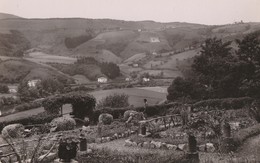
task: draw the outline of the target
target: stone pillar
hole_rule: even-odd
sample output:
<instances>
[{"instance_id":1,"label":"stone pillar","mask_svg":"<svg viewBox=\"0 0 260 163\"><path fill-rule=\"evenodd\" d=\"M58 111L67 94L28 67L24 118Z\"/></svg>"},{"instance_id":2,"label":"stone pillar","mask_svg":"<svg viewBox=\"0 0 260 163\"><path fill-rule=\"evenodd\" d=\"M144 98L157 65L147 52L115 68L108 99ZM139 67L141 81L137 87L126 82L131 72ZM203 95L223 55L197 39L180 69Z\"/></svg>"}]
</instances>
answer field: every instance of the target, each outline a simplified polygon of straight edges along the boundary
<instances>
[{"instance_id":1,"label":"stone pillar","mask_svg":"<svg viewBox=\"0 0 260 163\"><path fill-rule=\"evenodd\" d=\"M233 138L231 136L231 128L229 124L230 123L224 122L221 127L222 133L222 139L220 145L220 151L223 153L228 153L234 150L235 148L235 146Z\"/></svg>"},{"instance_id":2,"label":"stone pillar","mask_svg":"<svg viewBox=\"0 0 260 163\"><path fill-rule=\"evenodd\" d=\"M143 121L138 122L140 123L139 127L140 131L139 131L141 135L146 135L146 123Z\"/></svg>"},{"instance_id":3,"label":"stone pillar","mask_svg":"<svg viewBox=\"0 0 260 163\"><path fill-rule=\"evenodd\" d=\"M194 163L198 163L200 162L199 157L199 153L197 151L197 144L196 137L193 135L189 135L188 140L188 144L189 148L188 155L189 162Z\"/></svg>"},{"instance_id":4,"label":"stone pillar","mask_svg":"<svg viewBox=\"0 0 260 163\"><path fill-rule=\"evenodd\" d=\"M80 151L86 151L87 149L87 139L83 137L80 137Z\"/></svg>"}]
</instances>

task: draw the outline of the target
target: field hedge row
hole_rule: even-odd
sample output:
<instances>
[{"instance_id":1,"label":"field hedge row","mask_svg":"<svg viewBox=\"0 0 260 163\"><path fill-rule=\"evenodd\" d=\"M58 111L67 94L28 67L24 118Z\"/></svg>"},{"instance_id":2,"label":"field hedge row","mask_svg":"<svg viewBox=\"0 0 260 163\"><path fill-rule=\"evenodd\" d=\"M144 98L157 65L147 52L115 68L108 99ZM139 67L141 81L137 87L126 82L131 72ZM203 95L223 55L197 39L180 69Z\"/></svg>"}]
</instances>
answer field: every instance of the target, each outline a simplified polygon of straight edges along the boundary
<instances>
[{"instance_id":1,"label":"field hedge row","mask_svg":"<svg viewBox=\"0 0 260 163\"><path fill-rule=\"evenodd\" d=\"M238 98L233 98L217 99L213 99L205 100L197 102L192 105L194 109L194 111L201 111L213 109L220 108L223 110L238 109L240 109L246 106L251 104L254 100L253 98L249 97L242 97Z\"/></svg>"},{"instance_id":2,"label":"field hedge row","mask_svg":"<svg viewBox=\"0 0 260 163\"><path fill-rule=\"evenodd\" d=\"M10 124L20 123L21 124L25 125L42 124L51 122L54 118L58 117L60 115L54 114L49 114L46 112L42 112L44 113L39 113L39 114L24 118L21 119L17 119L9 121L0 122L0 131L6 126Z\"/></svg>"}]
</instances>

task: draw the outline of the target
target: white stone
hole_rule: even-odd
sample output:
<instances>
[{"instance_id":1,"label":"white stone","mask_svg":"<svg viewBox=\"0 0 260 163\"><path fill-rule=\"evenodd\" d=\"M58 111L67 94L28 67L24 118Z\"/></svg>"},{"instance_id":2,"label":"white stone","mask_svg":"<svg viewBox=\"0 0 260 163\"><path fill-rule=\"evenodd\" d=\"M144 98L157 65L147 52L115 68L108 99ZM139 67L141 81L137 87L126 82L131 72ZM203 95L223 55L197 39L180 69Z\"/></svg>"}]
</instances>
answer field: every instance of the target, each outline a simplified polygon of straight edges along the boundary
<instances>
[{"instance_id":1,"label":"white stone","mask_svg":"<svg viewBox=\"0 0 260 163\"><path fill-rule=\"evenodd\" d=\"M126 141L125 139L125 146L129 146L127 147L132 146L133 142L132 144L132 140L131 142L128 138Z\"/></svg>"},{"instance_id":2,"label":"white stone","mask_svg":"<svg viewBox=\"0 0 260 163\"><path fill-rule=\"evenodd\" d=\"M166 144L167 148L170 150L176 150L177 148L177 146L175 145L170 144Z\"/></svg>"},{"instance_id":3,"label":"white stone","mask_svg":"<svg viewBox=\"0 0 260 163\"><path fill-rule=\"evenodd\" d=\"M178 144L178 146L177 146L179 150L183 151L187 149L187 144Z\"/></svg>"},{"instance_id":4,"label":"white stone","mask_svg":"<svg viewBox=\"0 0 260 163\"><path fill-rule=\"evenodd\" d=\"M206 151L209 152L214 152L215 150L215 148L213 144L211 143L206 143Z\"/></svg>"}]
</instances>

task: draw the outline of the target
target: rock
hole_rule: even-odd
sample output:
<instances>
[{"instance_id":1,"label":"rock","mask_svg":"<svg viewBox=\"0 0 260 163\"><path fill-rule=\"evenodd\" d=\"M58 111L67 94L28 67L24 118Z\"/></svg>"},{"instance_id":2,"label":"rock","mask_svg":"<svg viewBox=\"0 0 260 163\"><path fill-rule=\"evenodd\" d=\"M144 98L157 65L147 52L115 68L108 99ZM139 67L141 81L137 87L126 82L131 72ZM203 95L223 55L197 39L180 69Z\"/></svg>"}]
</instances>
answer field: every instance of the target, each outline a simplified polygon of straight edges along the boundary
<instances>
[{"instance_id":1,"label":"rock","mask_svg":"<svg viewBox=\"0 0 260 163\"><path fill-rule=\"evenodd\" d=\"M162 143L160 142L154 142L154 146L155 145L157 149L160 149L162 145Z\"/></svg>"},{"instance_id":2,"label":"rock","mask_svg":"<svg viewBox=\"0 0 260 163\"><path fill-rule=\"evenodd\" d=\"M167 148L170 150L176 150L177 148L177 146L175 145L170 144L166 144Z\"/></svg>"},{"instance_id":3,"label":"rock","mask_svg":"<svg viewBox=\"0 0 260 163\"><path fill-rule=\"evenodd\" d=\"M139 145L135 142L132 142L132 146L137 147Z\"/></svg>"},{"instance_id":4,"label":"rock","mask_svg":"<svg viewBox=\"0 0 260 163\"><path fill-rule=\"evenodd\" d=\"M91 149L87 149L87 154L93 153L93 150Z\"/></svg>"},{"instance_id":5,"label":"rock","mask_svg":"<svg viewBox=\"0 0 260 163\"><path fill-rule=\"evenodd\" d=\"M110 137L106 137L107 142L111 141L111 138Z\"/></svg>"},{"instance_id":6,"label":"rock","mask_svg":"<svg viewBox=\"0 0 260 163\"><path fill-rule=\"evenodd\" d=\"M143 145L143 143L138 143L138 147L142 147Z\"/></svg>"},{"instance_id":7,"label":"rock","mask_svg":"<svg viewBox=\"0 0 260 163\"><path fill-rule=\"evenodd\" d=\"M121 137L124 138L125 136L124 132L123 134L122 132Z\"/></svg>"},{"instance_id":8,"label":"rock","mask_svg":"<svg viewBox=\"0 0 260 163\"><path fill-rule=\"evenodd\" d=\"M199 151L204 152L206 151L206 145L201 145L197 148L199 148Z\"/></svg>"},{"instance_id":9,"label":"rock","mask_svg":"<svg viewBox=\"0 0 260 163\"><path fill-rule=\"evenodd\" d=\"M185 151L187 148L187 144L179 144L177 147L177 149L182 150L180 151Z\"/></svg>"},{"instance_id":10,"label":"rock","mask_svg":"<svg viewBox=\"0 0 260 163\"><path fill-rule=\"evenodd\" d=\"M143 145L144 148L150 148L150 143L148 142L144 142Z\"/></svg>"},{"instance_id":11,"label":"rock","mask_svg":"<svg viewBox=\"0 0 260 163\"><path fill-rule=\"evenodd\" d=\"M156 145L151 143L150 144L150 148L156 148Z\"/></svg>"},{"instance_id":12,"label":"rock","mask_svg":"<svg viewBox=\"0 0 260 163\"><path fill-rule=\"evenodd\" d=\"M214 152L215 150L215 148L213 144L211 143L206 143L206 151L209 152Z\"/></svg>"},{"instance_id":13,"label":"rock","mask_svg":"<svg viewBox=\"0 0 260 163\"><path fill-rule=\"evenodd\" d=\"M117 140L118 137L118 134L116 133L115 132L114 136Z\"/></svg>"},{"instance_id":14,"label":"rock","mask_svg":"<svg viewBox=\"0 0 260 163\"><path fill-rule=\"evenodd\" d=\"M164 131L159 133L160 137L164 138L165 136L166 138L168 134Z\"/></svg>"},{"instance_id":15,"label":"rock","mask_svg":"<svg viewBox=\"0 0 260 163\"><path fill-rule=\"evenodd\" d=\"M161 147L159 148L164 149L166 150L167 148L168 150L167 145L166 143L161 143Z\"/></svg>"},{"instance_id":16,"label":"rock","mask_svg":"<svg viewBox=\"0 0 260 163\"><path fill-rule=\"evenodd\" d=\"M128 140L125 140L125 146L129 146L128 147L132 146L133 143L132 142L130 139L126 139Z\"/></svg>"},{"instance_id":17,"label":"rock","mask_svg":"<svg viewBox=\"0 0 260 163\"><path fill-rule=\"evenodd\" d=\"M134 134L135 132L136 131L131 131L131 134Z\"/></svg>"}]
</instances>

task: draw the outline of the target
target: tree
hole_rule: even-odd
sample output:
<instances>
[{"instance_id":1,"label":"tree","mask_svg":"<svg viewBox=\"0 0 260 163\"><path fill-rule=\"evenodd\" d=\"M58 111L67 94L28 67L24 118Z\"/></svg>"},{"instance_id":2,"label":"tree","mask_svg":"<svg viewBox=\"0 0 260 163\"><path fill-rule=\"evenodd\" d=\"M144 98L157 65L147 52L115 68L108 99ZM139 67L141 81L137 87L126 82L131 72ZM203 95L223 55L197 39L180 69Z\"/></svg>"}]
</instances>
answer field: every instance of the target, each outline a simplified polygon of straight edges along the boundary
<instances>
[{"instance_id":1,"label":"tree","mask_svg":"<svg viewBox=\"0 0 260 163\"><path fill-rule=\"evenodd\" d=\"M108 63L104 62L106 63L102 63L101 66L101 72L108 77L108 78L113 79L119 76L120 74L120 70L119 66L118 66L115 64L111 62Z\"/></svg>"},{"instance_id":2,"label":"tree","mask_svg":"<svg viewBox=\"0 0 260 163\"><path fill-rule=\"evenodd\" d=\"M128 100L129 96L125 94L114 94L110 95L100 100L97 106L97 108L102 108L106 107L115 108L120 108L129 106L129 104Z\"/></svg>"}]
</instances>

